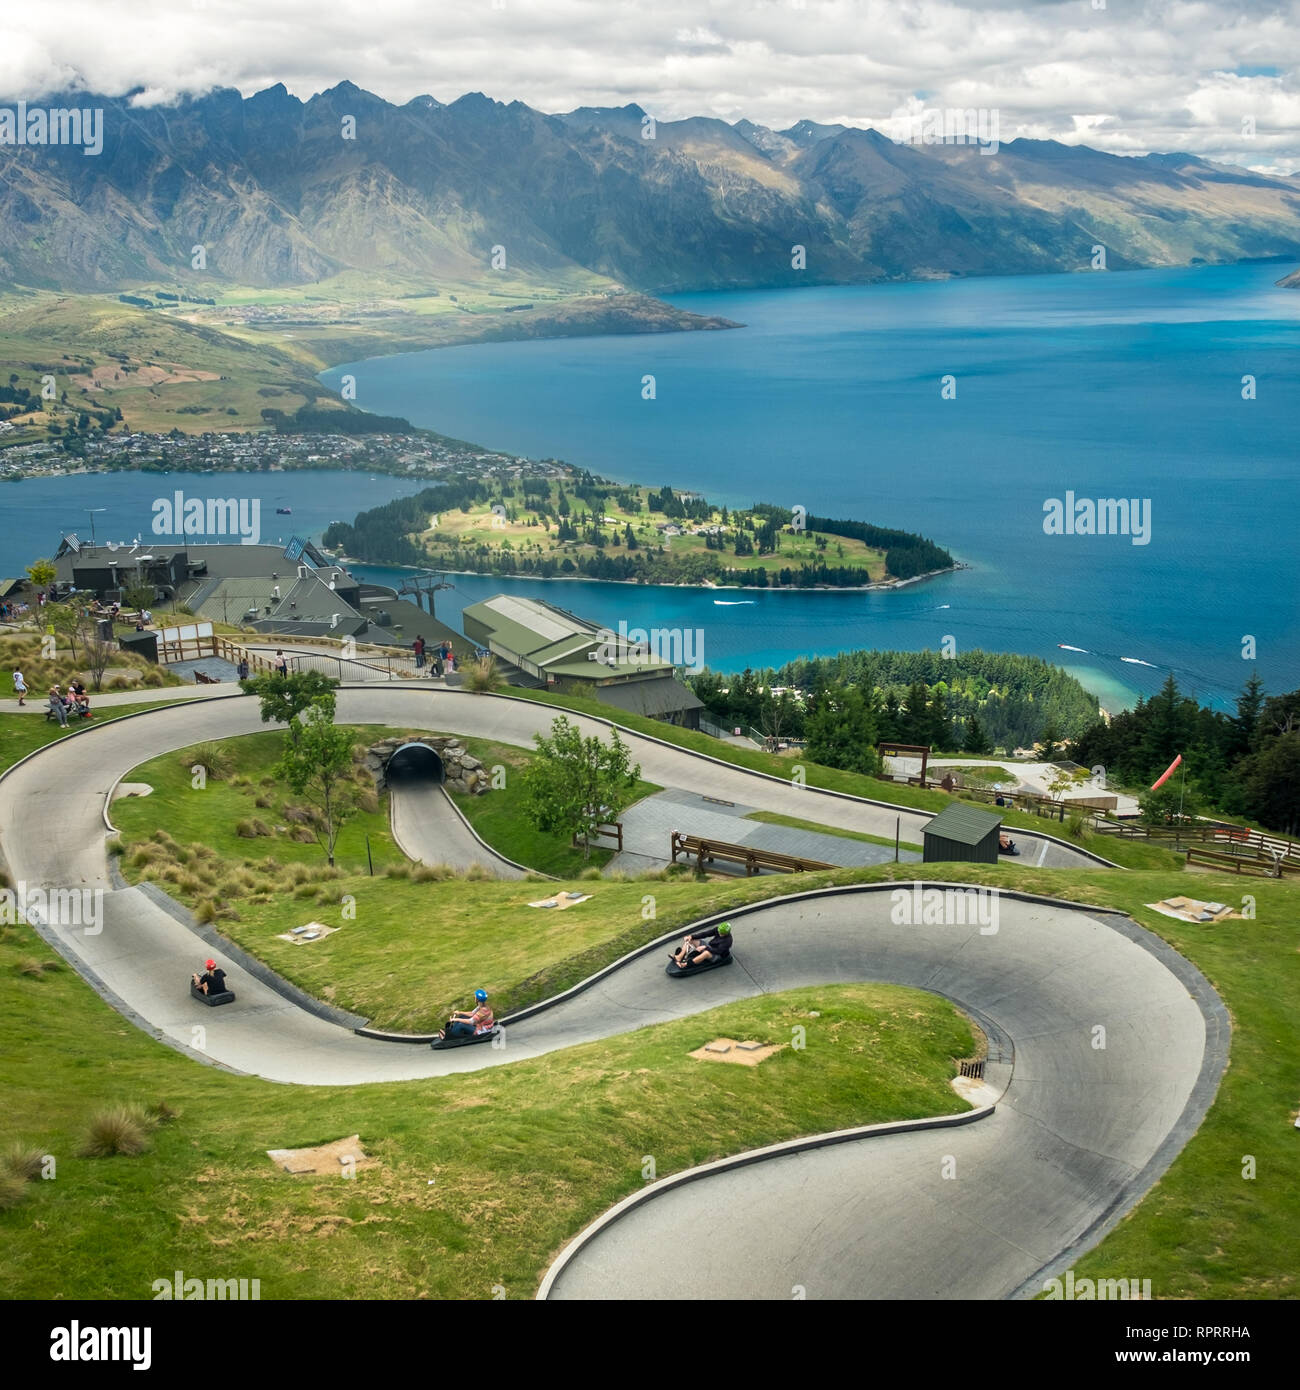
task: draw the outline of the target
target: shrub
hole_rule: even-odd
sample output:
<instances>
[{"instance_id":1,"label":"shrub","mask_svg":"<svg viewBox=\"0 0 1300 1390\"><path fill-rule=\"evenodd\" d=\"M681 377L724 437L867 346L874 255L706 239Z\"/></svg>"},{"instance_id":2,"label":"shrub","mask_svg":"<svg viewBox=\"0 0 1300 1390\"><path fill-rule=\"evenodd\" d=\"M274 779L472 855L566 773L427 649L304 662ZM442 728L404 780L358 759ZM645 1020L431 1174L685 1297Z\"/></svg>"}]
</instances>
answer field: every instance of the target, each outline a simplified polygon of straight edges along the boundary
<instances>
[{"instance_id":1,"label":"shrub","mask_svg":"<svg viewBox=\"0 0 1300 1390\"><path fill-rule=\"evenodd\" d=\"M0 1170L0 1211L5 1211L17 1206L25 1198L27 1185L24 1179L10 1172Z\"/></svg>"},{"instance_id":2,"label":"shrub","mask_svg":"<svg viewBox=\"0 0 1300 1390\"><path fill-rule=\"evenodd\" d=\"M195 916L197 921L205 925L210 924L217 919L217 909L213 901L206 900L195 907Z\"/></svg>"},{"instance_id":3,"label":"shrub","mask_svg":"<svg viewBox=\"0 0 1300 1390\"><path fill-rule=\"evenodd\" d=\"M598 881L603 877L601 871L597 868L591 867L582 871L580 878L581 881Z\"/></svg>"},{"instance_id":4,"label":"shrub","mask_svg":"<svg viewBox=\"0 0 1300 1390\"><path fill-rule=\"evenodd\" d=\"M384 870L385 876L394 879L409 879L411 876L411 866L408 864L390 864Z\"/></svg>"},{"instance_id":5,"label":"shrub","mask_svg":"<svg viewBox=\"0 0 1300 1390\"><path fill-rule=\"evenodd\" d=\"M146 1113L151 1123L155 1125L169 1124L179 1117L180 1112L165 1101L157 1101L150 1104L146 1109Z\"/></svg>"},{"instance_id":6,"label":"shrub","mask_svg":"<svg viewBox=\"0 0 1300 1390\"><path fill-rule=\"evenodd\" d=\"M25 1181L33 1181L40 1177L43 1164L44 1155L40 1149L15 1142L10 1144L0 1155L0 1172L11 1174Z\"/></svg>"},{"instance_id":7,"label":"shrub","mask_svg":"<svg viewBox=\"0 0 1300 1390\"><path fill-rule=\"evenodd\" d=\"M311 830L304 826L298 826L293 829L290 838L295 842L311 844L315 842L316 836Z\"/></svg>"},{"instance_id":8,"label":"shrub","mask_svg":"<svg viewBox=\"0 0 1300 1390\"><path fill-rule=\"evenodd\" d=\"M464 671L464 688L475 693L493 693L501 688L503 680L497 668L495 657L490 656L474 663Z\"/></svg>"},{"instance_id":9,"label":"shrub","mask_svg":"<svg viewBox=\"0 0 1300 1390\"><path fill-rule=\"evenodd\" d=\"M81 1153L83 1157L137 1156L148 1149L147 1120L137 1107L117 1106L98 1113L92 1117Z\"/></svg>"},{"instance_id":10,"label":"shrub","mask_svg":"<svg viewBox=\"0 0 1300 1390\"><path fill-rule=\"evenodd\" d=\"M255 806L261 809L269 809L273 804L273 800L269 795L262 793L257 796L254 802Z\"/></svg>"},{"instance_id":11,"label":"shrub","mask_svg":"<svg viewBox=\"0 0 1300 1390\"><path fill-rule=\"evenodd\" d=\"M379 808L379 799L376 791L371 787L361 790L358 794L356 800L358 808L364 813L376 813Z\"/></svg>"},{"instance_id":12,"label":"shrub","mask_svg":"<svg viewBox=\"0 0 1300 1390\"><path fill-rule=\"evenodd\" d=\"M208 741L183 752L181 759L183 766L188 768L198 764L206 769L208 776L214 780L220 780L229 775L232 765L232 757L230 751L219 742Z\"/></svg>"},{"instance_id":13,"label":"shrub","mask_svg":"<svg viewBox=\"0 0 1300 1390\"><path fill-rule=\"evenodd\" d=\"M21 975L29 977L39 978L44 974L41 962L33 958L26 958L18 964L17 969Z\"/></svg>"},{"instance_id":14,"label":"shrub","mask_svg":"<svg viewBox=\"0 0 1300 1390\"><path fill-rule=\"evenodd\" d=\"M454 871L449 865L430 865L420 864L412 867L410 877L412 881L417 882L443 881L454 876Z\"/></svg>"},{"instance_id":15,"label":"shrub","mask_svg":"<svg viewBox=\"0 0 1300 1390\"><path fill-rule=\"evenodd\" d=\"M1076 811L1069 814L1066 827L1067 833L1072 839L1082 840L1085 832L1086 818L1082 812Z\"/></svg>"}]
</instances>

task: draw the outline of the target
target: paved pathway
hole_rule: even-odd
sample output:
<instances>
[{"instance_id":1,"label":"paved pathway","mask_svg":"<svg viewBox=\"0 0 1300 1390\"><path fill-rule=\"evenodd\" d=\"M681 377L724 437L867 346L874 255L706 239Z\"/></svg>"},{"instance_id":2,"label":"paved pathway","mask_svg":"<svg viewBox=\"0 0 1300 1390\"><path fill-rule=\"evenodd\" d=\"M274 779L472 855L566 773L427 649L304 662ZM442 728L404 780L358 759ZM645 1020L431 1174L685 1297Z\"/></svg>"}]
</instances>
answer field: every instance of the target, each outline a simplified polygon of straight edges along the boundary
<instances>
[{"instance_id":1,"label":"paved pathway","mask_svg":"<svg viewBox=\"0 0 1300 1390\"><path fill-rule=\"evenodd\" d=\"M844 866L864 866L893 861L894 848L823 833L747 819L755 808L670 788L636 803L623 814L624 849L607 864L606 872L621 870L632 873L661 868L671 862L671 833L675 830L690 834ZM710 869L744 876L744 867L717 862ZM921 853L902 848L900 861L920 861Z\"/></svg>"}]
</instances>

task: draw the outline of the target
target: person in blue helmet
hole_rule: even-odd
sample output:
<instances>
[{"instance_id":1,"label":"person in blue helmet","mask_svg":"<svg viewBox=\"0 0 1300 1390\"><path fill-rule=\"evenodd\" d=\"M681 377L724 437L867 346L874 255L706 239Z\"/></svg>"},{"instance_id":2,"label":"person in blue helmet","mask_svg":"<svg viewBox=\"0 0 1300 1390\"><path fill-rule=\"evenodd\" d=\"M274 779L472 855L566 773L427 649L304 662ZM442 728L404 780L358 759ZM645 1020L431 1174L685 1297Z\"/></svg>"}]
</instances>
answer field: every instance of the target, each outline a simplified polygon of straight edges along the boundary
<instances>
[{"instance_id":1,"label":"person in blue helmet","mask_svg":"<svg viewBox=\"0 0 1300 1390\"><path fill-rule=\"evenodd\" d=\"M459 1011L452 1014L446 1028L439 1033L439 1038L467 1037L490 1032L495 1026L493 1013L488 1003L487 993L479 988L474 995L476 1008L469 1012Z\"/></svg>"},{"instance_id":2,"label":"person in blue helmet","mask_svg":"<svg viewBox=\"0 0 1300 1390\"><path fill-rule=\"evenodd\" d=\"M724 922L716 927L706 929L698 934L687 935L682 945L669 956L678 967L699 965L728 956L732 948L731 925Z\"/></svg>"}]
</instances>

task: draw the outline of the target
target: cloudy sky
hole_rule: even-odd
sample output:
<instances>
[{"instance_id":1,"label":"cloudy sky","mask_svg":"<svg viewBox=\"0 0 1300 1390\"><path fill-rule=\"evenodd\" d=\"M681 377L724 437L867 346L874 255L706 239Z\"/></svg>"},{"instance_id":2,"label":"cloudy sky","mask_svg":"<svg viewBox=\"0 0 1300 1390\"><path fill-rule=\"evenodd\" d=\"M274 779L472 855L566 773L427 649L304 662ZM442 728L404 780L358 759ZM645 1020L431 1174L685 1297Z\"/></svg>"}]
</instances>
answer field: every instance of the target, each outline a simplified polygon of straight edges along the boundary
<instances>
[{"instance_id":1,"label":"cloudy sky","mask_svg":"<svg viewBox=\"0 0 1300 1390\"><path fill-rule=\"evenodd\" d=\"M636 101L661 120L701 114L784 127L802 118L884 128L905 107L996 109L1003 141L1022 135L1088 144L1118 153L1185 151L1283 174L1300 170L1300 0L888 0L420 0L45 0L0 43L0 99L9 102L77 84L114 96L141 87L154 102L224 84L248 94L280 81L303 99L345 78L399 103L424 92L446 101L473 90L549 111Z\"/></svg>"}]
</instances>

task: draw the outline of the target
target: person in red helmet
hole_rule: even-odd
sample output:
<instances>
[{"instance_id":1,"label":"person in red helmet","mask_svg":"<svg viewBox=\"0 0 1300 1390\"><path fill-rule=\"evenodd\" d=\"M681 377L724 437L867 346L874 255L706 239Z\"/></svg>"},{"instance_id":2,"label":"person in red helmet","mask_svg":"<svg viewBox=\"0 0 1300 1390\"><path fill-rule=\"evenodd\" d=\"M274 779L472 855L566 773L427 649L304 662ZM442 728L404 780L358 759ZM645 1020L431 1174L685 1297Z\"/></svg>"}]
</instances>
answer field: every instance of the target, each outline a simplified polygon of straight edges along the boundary
<instances>
[{"instance_id":1,"label":"person in red helmet","mask_svg":"<svg viewBox=\"0 0 1300 1390\"><path fill-rule=\"evenodd\" d=\"M196 973L192 976L193 984L205 994L214 995L224 993L227 988L225 981L225 972L217 964L215 960L210 959L205 962L205 973L201 976Z\"/></svg>"}]
</instances>

